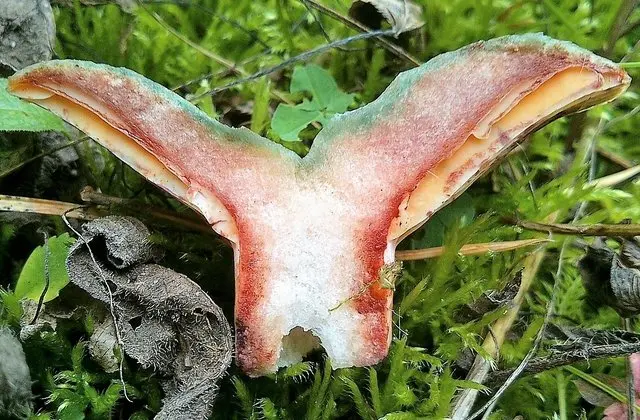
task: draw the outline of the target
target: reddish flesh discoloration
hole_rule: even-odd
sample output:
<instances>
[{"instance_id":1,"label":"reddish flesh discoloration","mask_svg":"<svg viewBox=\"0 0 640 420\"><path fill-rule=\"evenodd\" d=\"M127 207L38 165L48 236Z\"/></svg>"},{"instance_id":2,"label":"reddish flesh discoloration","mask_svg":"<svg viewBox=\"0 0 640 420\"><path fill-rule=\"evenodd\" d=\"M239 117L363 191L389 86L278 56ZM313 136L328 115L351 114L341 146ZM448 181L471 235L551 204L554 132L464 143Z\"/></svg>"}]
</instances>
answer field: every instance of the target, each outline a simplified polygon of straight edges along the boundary
<instances>
[{"instance_id":1,"label":"reddish flesh discoloration","mask_svg":"<svg viewBox=\"0 0 640 420\"><path fill-rule=\"evenodd\" d=\"M102 67L85 68L67 65L40 66L12 78L9 86L17 92L21 86L37 86L80 104L137 142L186 184L215 195L232 216L237 227L236 302L237 359L240 366L252 376L273 371L281 354L282 336L298 325L319 335L336 366L369 365L385 358L390 338L392 291L381 287L378 277L391 243L388 238L390 226L418 184L465 143L482 120L516 88L517 100L566 69L579 67L600 74L600 79L628 83L625 73L610 63L546 38L524 37L475 44L399 77L379 99L363 109L334 118L318 135L308 156L301 159L257 136L243 140L240 133L216 125L159 89L139 79ZM467 176L478 176L519 137L505 134L463 163L447 177L447 183L439 193L451 197L460 192ZM354 328L349 337L331 337L332 321L344 328L350 318ZM290 318L297 309L308 309L297 325ZM491 119L500 118L509 108L501 109ZM310 308L297 308L298 299L305 303ZM351 350L334 347L341 342ZM423 210L428 215L436 208Z\"/></svg>"}]
</instances>

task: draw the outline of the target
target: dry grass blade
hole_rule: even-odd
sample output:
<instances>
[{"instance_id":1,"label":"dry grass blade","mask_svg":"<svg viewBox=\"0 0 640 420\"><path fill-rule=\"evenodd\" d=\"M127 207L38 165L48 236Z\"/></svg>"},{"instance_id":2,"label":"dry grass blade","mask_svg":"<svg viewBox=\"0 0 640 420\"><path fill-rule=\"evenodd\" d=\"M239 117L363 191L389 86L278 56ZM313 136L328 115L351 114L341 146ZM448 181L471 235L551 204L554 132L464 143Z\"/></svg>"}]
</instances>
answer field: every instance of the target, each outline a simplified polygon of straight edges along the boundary
<instances>
[{"instance_id":1,"label":"dry grass blade","mask_svg":"<svg viewBox=\"0 0 640 420\"><path fill-rule=\"evenodd\" d=\"M0 194L0 211L6 211L32 213L61 216L66 214L67 217L72 218L86 220L92 220L102 215L96 209L73 203L42 199L24 197L12 196Z\"/></svg>"},{"instance_id":2,"label":"dry grass blade","mask_svg":"<svg viewBox=\"0 0 640 420\"><path fill-rule=\"evenodd\" d=\"M4 195L0 194L0 211L6 211L52 215L84 220L91 220L114 213L140 213L141 203L135 201L107 196L85 188L80 195L87 204L80 204L33 198ZM203 233L210 235L215 235L214 231L204 222L194 219L190 219L178 213L155 208L147 207L144 212L143 218L158 222L182 227L188 230Z\"/></svg>"},{"instance_id":3,"label":"dry grass blade","mask_svg":"<svg viewBox=\"0 0 640 420\"><path fill-rule=\"evenodd\" d=\"M526 240L520 240L500 242L469 244L462 246L458 252L461 255L474 255L483 254L489 252L504 252L551 242L549 239L528 239ZM445 252L445 247L435 247L423 249L396 251L396 260L407 261L425 259L437 257L441 255Z\"/></svg>"},{"instance_id":4,"label":"dry grass blade","mask_svg":"<svg viewBox=\"0 0 640 420\"><path fill-rule=\"evenodd\" d=\"M632 167L610 175L599 178L587 184L589 186L593 186L599 188L611 187L628 180L638 174L640 174L640 164Z\"/></svg>"}]
</instances>

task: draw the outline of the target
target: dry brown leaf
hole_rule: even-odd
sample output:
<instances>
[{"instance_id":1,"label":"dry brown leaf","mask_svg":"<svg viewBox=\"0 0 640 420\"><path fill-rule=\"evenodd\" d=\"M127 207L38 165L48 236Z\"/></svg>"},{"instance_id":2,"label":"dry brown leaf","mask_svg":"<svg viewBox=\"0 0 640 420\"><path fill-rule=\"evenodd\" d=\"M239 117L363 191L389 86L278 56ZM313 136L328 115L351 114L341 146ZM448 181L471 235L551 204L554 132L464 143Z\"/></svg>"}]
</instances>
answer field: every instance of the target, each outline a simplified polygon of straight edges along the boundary
<instances>
[{"instance_id":1,"label":"dry brown leaf","mask_svg":"<svg viewBox=\"0 0 640 420\"><path fill-rule=\"evenodd\" d=\"M96 337L97 352L110 357L108 342L112 344L120 337L124 351L144 367L154 368L162 379L161 383L165 392L164 405L156 419L178 419L209 418L218 389L217 384L231 363L233 344L231 329L221 310L200 287L185 276L153 263L158 256L149 243L150 233L144 225L135 218L110 216L84 224L82 236L71 249L67 261L70 280L113 313L116 328L108 323L99 327L100 337Z\"/></svg>"}]
</instances>

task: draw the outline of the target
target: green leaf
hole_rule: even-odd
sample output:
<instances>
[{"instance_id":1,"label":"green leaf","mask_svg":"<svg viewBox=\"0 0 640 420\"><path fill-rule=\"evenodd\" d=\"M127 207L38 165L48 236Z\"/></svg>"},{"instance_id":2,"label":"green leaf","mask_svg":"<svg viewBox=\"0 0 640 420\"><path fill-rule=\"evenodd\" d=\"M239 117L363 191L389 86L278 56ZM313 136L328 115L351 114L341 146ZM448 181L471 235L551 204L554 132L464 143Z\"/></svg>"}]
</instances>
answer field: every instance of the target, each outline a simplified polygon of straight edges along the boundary
<instances>
[{"instance_id":1,"label":"green leaf","mask_svg":"<svg viewBox=\"0 0 640 420\"><path fill-rule=\"evenodd\" d=\"M319 120L322 116L321 111L306 110L296 106L280 104L275 111L272 123L272 128L282 140L289 141L301 141L298 137L299 132L312 122Z\"/></svg>"},{"instance_id":2,"label":"green leaf","mask_svg":"<svg viewBox=\"0 0 640 420\"><path fill-rule=\"evenodd\" d=\"M45 296L44 302L47 302L57 297L61 289L66 286L69 281L65 263L70 247L75 241L66 234L49 238L48 242L49 254L48 262L49 270L49 287ZM15 294L19 299L27 298L38 301L45 287L44 246L39 246L30 255L22 269L15 288Z\"/></svg>"},{"instance_id":3,"label":"green leaf","mask_svg":"<svg viewBox=\"0 0 640 420\"><path fill-rule=\"evenodd\" d=\"M64 126L62 120L58 117L50 112L38 106L22 100L8 93L7 88L8 79L0 79L0 131L46 131L50 130L59 131L64 131Z\"/></svg>"},{"instance_id":4,"label":"green leaf","mask_svg":"<svg viewBox=\"0 0 640 420\"><path fill-rule=\"evenodd\" d=\"M290 93L308 92L312 94L314 104L317 104L319 110L325 110L331 113L338 113L346 111L353 101L353 95L342 92L333 78L328 71L314 64L310 64L303 67L295 67L293 74L290 87Z\"/></svg>"},{"instance_id":5,"label":"green leaf","mask_svg":"<svg viewBox=\"0 0 640 420\"><path fill-rule=\"evenodd\" d=\"M271 83L269 79L264 79L257 85L254 100L254 105L252 113L250 129L257 133L261 133L267 125L269 120L269 104Z\"/></svg>"},{"instance_id":6,"label":"green leaf","mask_svg":"<svg viewBox=\"0 0 640 420\"><path fill-rule=\"evenodd\" d=\"M290 88L290 93L297 93L308 92L313 97L310 101L306 99L301 103L294 106L281 104L277 107L272 120L272 129L283 141L300 141L298 134L312 122L319 122L324 125L335 114L345 112L353 102L354 95L345 93L339 89L337 84L329 72L316 65L311 64L303 67L296 67L293 73Z\"/></svg>"},{"instance_id":7,"label":"green leaf","mask_svg":"<svg viewBox=\"0 0 640 420\"><path fill-rule=\"evenodd\" d=\"M60 407L58 411L58 415L60 420L84 420L85 418L84 410L87 408L85 403L83 408L83 404L69 401L65 401Z\"/></svg>"}]
</instances>

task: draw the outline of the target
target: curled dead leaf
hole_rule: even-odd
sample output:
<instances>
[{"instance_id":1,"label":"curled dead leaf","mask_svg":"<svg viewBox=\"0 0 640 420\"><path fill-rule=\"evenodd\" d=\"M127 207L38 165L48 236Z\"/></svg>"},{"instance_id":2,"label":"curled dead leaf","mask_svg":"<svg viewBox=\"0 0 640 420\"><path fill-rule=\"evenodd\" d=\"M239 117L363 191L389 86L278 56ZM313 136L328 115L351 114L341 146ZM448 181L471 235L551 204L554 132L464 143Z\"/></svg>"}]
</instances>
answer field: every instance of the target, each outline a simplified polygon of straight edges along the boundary
<instances>
[{"instance_id":1,"label":"curled dead leaf","mask_svg":"<svg viewBox=\"0 0 640 420\"><path fill-rule=\"evenodd\" d=\"M585 255L578 264L589 299L596 305L606 305L611 307L624 317L640 314L640 242L637 237L633 240L620 239L621 246L619 255L610 249L602 239L597 239L592 246L588 247Z\"/></svg>"},{"instance_id":2,"label":"curled dead leaf","mask_svg":"<svg viewBox=\"0 0 640 420\"><path fill-rule=\"evenodd\" d=\"M162 385L165 392L164 407L155 419L180 419L207 418L211 413L218 388L217 383L231 363L233 344L231 329L221 310L198 285L185 276L151 262L157 256L148 241L150 233L144 225L136 219L128 217L106 217L84 224L82 236L70 250L67 266L71 282L85 291L113 312L117 329L121 338L124 352L145 367L155 369L163 378ZM107 322L98 329L103 340L96 340L96 351L107 354L108 343L114 343L113 337L118 337L115 327Z\"/></svg>"}]
</instances>

